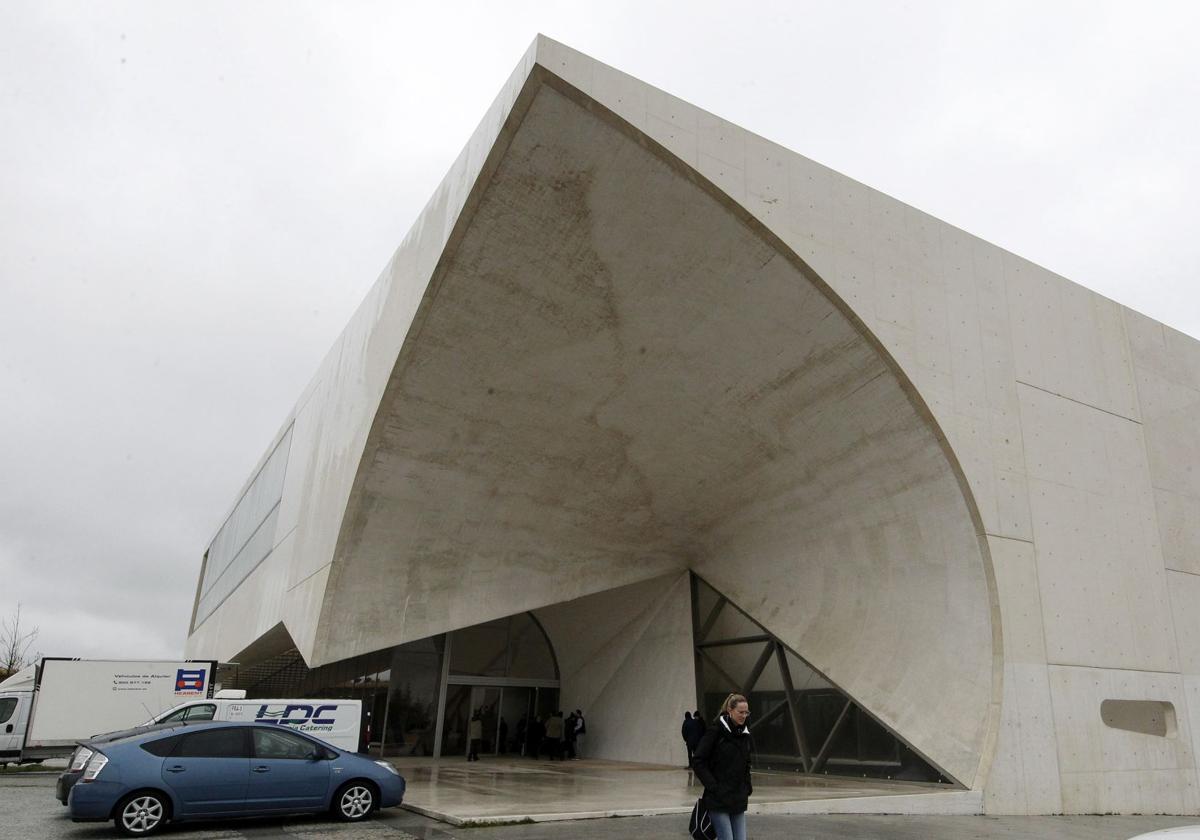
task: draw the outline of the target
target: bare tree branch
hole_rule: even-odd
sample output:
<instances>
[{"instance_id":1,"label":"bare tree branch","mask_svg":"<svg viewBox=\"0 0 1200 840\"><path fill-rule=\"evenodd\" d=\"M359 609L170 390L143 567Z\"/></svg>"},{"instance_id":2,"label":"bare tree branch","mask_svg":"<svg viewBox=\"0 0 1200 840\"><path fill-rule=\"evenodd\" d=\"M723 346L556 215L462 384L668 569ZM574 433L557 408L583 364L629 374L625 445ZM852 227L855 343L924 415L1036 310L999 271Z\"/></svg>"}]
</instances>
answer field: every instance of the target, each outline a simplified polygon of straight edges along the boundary
<instances>
[{"instance_id":1,"label":"bare tree branch","mask_svg":"<svg viewBox=\"0 0 1200 840\"><path fill-rule=\"evenodd\" d=\"M32 661L28 654L30 649L38 634L39 628L35 627L30 630L22 629L21 604L18 603L14 615L0 622L0 680L20 670Z\"/></svg>"}]
</instances>

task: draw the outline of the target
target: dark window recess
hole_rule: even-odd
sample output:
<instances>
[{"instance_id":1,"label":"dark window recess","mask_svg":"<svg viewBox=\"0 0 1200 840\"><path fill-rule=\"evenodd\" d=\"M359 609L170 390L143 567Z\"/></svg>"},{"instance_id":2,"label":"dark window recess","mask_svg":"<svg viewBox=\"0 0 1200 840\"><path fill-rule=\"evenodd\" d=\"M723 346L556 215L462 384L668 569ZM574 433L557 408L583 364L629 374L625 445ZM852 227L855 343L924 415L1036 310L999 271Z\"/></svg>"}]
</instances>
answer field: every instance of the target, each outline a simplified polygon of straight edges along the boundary
<instances>
[{"instance_id":1,"label":"dark window recess","mask_svg":"<svg viewBox=\"0 0 1200 840\"><path fill-rule=\"evenodd\" d=\"M1167 701L1107 699L1101 703L1101 718L1105 725L1111 728L1160 737L1175 737L1177 730L1176 714L1173 704Z\"/></svg>"},{"instance_id":2,"label":"dark window recess","mask_svg":"<svg viewBox=\"0 0 1200 840\"><path fill-rule=\"evenodd\" d=\"M144 743L140 745L143 750L155 756L164 757L170 755L173 749L180 739L180 736L175 736Z\"/></svg>"},{"instance_id":3,"label":"dark window recess","mask_svg":"<svg viewBox=\"0 0 1200 840\"><path fill-rule=\"evenodd\" d=\"M9 721L15 711L18 700L12 697L0 699L0 725Z\"/></svg>"},{"instance_id":4,"label":"dark window recess","mask_svg":"<svg viewBox=\"0 0 1200 840\"><path fill-rule=\"evenodd\" d=\"M220 728L191 733L180 737L180 742L173 754L176 757L201 757L228 758L249 757L245 737L246 730L242 728Z\"/></svg>"}]
</instances>

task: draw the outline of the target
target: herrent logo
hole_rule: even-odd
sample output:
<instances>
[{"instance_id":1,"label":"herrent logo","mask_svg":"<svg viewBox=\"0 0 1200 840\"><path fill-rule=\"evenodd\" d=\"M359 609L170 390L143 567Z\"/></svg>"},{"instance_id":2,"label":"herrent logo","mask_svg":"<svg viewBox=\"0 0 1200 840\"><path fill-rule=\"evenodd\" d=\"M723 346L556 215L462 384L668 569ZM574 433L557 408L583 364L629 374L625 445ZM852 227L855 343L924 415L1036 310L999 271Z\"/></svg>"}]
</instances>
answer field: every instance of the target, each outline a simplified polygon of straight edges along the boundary
<instances>
[{"instance_id":1,"label":"herrent logo","mask_svg":"<svg viewBox=\"0 0 1200 840\"><path fill-rule=\"evenodd\" d=\"M178 669L175 683L175 695L198 695L203 693L205 685L206 674L205 670L198 670Z\"/></svg>"},{"instance_id":2,"label":"herrent logo","mask_svg":"<svg viewBox=\"0 0 1200 840\"><path fill-rule=\"evenodd\" d=\"M333 725L336 720L332 717L322 717L323 714L336 712L337 705L320 705L315 707L307 704L294 704L285 706L280 710L272 711L269 705L261 705L255 717L257 722L297 726L303 729L305 725Z\"/></svg>"}]
</instances>

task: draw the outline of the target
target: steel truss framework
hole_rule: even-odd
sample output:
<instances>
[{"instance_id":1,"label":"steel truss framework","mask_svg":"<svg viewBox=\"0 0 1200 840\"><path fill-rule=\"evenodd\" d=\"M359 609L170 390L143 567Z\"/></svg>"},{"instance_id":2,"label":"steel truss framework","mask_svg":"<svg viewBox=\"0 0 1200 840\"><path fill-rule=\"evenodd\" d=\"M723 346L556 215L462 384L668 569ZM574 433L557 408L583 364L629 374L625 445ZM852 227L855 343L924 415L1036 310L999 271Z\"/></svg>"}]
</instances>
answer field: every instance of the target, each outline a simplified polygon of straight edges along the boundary
<instances>
[{"instance_id":1,"label":"steel truss framework","mask_svg":"<svg viewBox=\"0 0 1200 840\"><path fill-rule=\"evenodd\" d=\"M757 735L773 727L784 739L774 738L767 753L759 749L760 764L806 773L881 777L944 783L951 782L896 734L875 719L869 712L722 594L694 573L691 577L691 598L698 705L707 721L715 718L725 694L735 691L749 698L754 711L749 728ZM725 635L721 629L738 628L737 635ZM742 677L733 675L737 665L743 666Z\"/></svg>"}]
</instances>

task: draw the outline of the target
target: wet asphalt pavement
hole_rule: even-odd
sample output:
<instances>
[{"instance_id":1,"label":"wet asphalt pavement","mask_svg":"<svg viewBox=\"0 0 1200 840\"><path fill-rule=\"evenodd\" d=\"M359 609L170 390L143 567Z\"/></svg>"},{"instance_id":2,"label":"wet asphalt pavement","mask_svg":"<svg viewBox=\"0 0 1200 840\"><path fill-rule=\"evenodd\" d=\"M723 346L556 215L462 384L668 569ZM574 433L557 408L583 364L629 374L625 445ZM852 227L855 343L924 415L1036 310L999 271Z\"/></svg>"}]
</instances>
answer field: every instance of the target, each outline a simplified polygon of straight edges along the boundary
<instances>
[{"instance_id":1,"label":"wet asphalt pavement","mask_svg":"<svg viewBox=\"0 0 1200 840\"><path fill-rule=\"evenodd\" d=\"M398 808L382 812L366 823L349 826L324 817L306 817L183 824L166 828L160 836L177 840L268 840L317 840L326 836L338 840L545 840L562 837L571 840L683 840L686 836L686 819L679 816L642 817L488 827L454 828ZM748 824L750 840L1017 840L1124 840L1135 835L1162 828L1200 824L1200 818L1087 816L1081 817L925 817L876 816L751 816ZM56 840L60 838L117 838L112 823L73 823L54 795L55 774L0 774L0 840Z\"/></svg>"}]
</instances>

